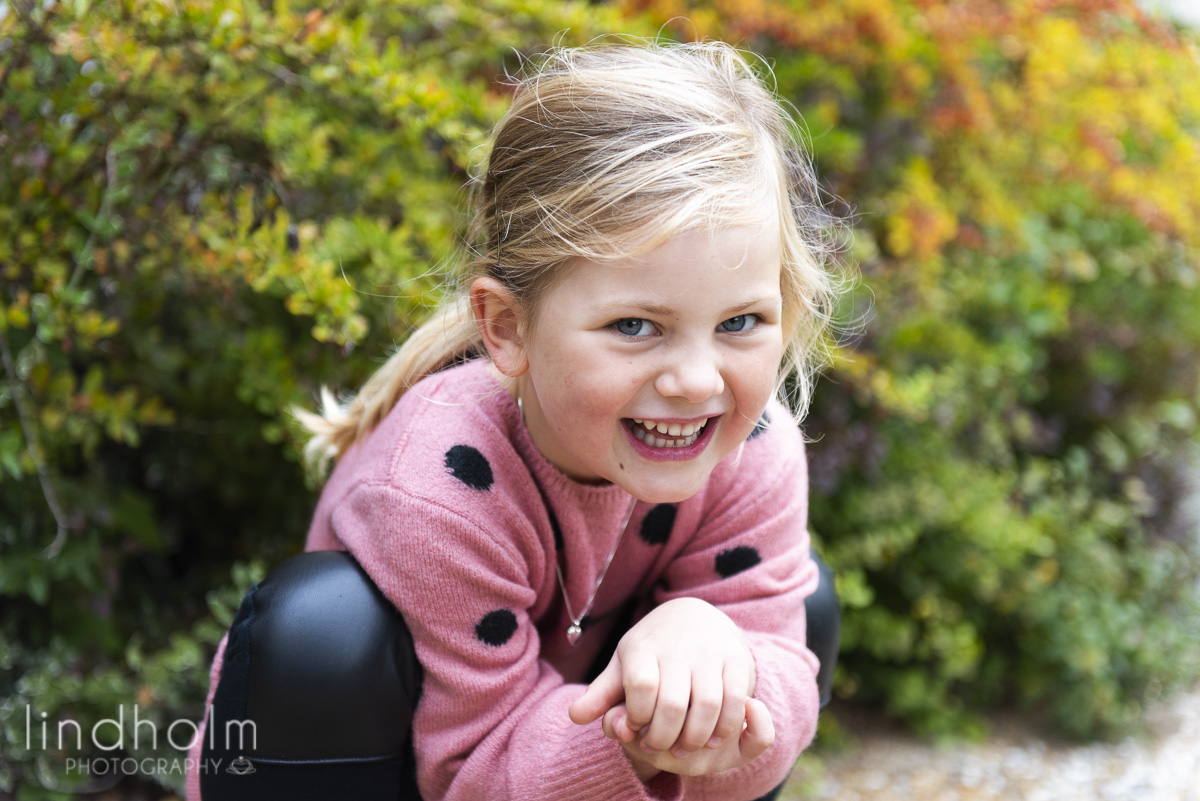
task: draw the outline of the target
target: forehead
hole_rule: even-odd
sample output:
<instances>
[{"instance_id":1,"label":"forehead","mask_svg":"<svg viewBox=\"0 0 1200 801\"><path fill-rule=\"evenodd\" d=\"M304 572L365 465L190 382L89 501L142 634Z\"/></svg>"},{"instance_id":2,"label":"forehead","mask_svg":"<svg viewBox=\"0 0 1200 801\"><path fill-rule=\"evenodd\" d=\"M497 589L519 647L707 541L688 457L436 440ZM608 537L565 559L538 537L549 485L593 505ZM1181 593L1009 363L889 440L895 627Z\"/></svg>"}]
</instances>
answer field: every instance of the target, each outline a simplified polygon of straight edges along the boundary
<instances>
[{"instance_id":1,"label":"forehead","mask_svg":"<svg viewBox=\"0 0 1200 801\"><path fill-rule=\"evenodd\" d=\"M671 237L660 245L646 252L617 259L600 261L577 260L567 268L556 290L580 296L577 300L589 303L631 301L671 304L709 305L713 302L744 300L747 295L779 295L781 244L776 231L769 225L733 226L717 230L705 229L690 230Z\"/></svg>"}]
</instances>

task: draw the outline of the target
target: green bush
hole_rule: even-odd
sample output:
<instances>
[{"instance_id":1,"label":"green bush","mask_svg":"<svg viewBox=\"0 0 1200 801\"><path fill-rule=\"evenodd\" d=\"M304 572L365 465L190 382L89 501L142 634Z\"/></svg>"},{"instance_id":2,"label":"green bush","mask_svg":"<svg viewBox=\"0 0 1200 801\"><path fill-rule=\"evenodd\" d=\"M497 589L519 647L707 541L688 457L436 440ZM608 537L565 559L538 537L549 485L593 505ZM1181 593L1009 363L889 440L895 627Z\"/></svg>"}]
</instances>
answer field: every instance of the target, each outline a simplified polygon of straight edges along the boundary
<instances>
[{"instance_id":1,"label":"green bush","mask_svg":"<svg viewBox=\"0 0 1200 801\"><path fill-rule=\"evenodd\" d=\"M463 227L461 195L466 173L507 101L502 72L556 38L575 44L621 26L611 11L549 0L453 0L435 3L362 0L323 10L280 2L16 2L0 3L0 548L0 795L16 788L21 799L96 787L104 781L66 773L64 759L88 754L41 749L39 724L45 712L52 742L59 719L90 726L138 703L141 719L200 718L211 655L244 590L270 566L301 548L316 496L300 465L297 433L284 410L295 404L312 405L318 386L357 387L440 290L432 269L449 257ZM34 723L33 748L26 748L26 708ZM179 789L182 775L153 777Z\"/></svg>"},{"instance_id":2,"label":"green bush","mask_svg":"<svg viewBox=\"0 0 1200 801\"><path fill-rule=\"evenodd\" d=\"M1200 384L1200 83L1196 35L1147 18L1130 2L1041 4L895 0L874 3L632 0L626 6L666 24L680 36L711 36L745 44L770 58L781 90L805 116L820 174L856 208L854 249L866 281L848 317L872 309L867 326L846 344L831 375L819 385L807 429L811 435L812 524L837 575L846 611L837 691L843 696L878 702L922 731L942 733L975 729L974 709L1007 702L1045 711L1064 732L1085 737L1105 736L1135 724L1144 703L1196 679L1200 662L1198 526L1182 507L1197 491L1196 439Z\"/></svg>"},{"instance_id":3,"label":"green bush","mask_svg":"<svg viewBox=\"0 0 1200 801\"><path fill-rule=\"evenodd\" d=\"M1126 2L1040 6L887 0L872 3L654 0L612 7L533 0L341 3L331 10L213 0L166 3L11 0L0 8L0 790L51 799L98 783L63 771L68 752L25 747L25 714L90 725L134 704L158 724L199 716L212 652L246 587L301 545L315 498L286 408L311 403L318 386L356 387L440 291L435 273L463 231L461 187L507 97L500 76L526 52L615 30L652 33L681 13L667 34L726 37L769 55L781 90L806 117L819 170L835 193L857 205L855 246L866 281L847 316L873 305L873 315L819 388L811 418L812 518L846 604L840 695L880 702L924 731L963 730L981 705L1018 701L1050 709L1066 731L1097 736L1130 724L1144 702L1195 678L1198 641L1196 523L1181 512L1195 463L1200 242L1200 86L1193 35L1148 21ZM178 790L181 775L149 776Z\"/></svg>"}]
</instances>

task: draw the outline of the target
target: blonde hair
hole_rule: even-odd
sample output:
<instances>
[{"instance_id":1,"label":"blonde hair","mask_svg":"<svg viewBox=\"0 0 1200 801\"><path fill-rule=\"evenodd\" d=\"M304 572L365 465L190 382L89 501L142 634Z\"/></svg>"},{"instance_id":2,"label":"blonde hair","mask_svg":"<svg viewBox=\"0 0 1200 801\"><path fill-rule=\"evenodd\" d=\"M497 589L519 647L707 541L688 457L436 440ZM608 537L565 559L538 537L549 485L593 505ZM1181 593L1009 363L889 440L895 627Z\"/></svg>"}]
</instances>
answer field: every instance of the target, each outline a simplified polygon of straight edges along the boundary
<instances>
[{"instance_id":1,"label":"blonde hair","mask_svg":"<svg viewBox=\"0 0 1200 801\"><path fill-rule=\"evenodd\" d=\"M839 225L826 211L795 122L737 49L719 42L673 44L624 42L573 49L555 48L517 85L512 106L496 127L486 172L473 186L474 213L465 265L456 290L348 402L340 404L324 389L321 415L297 411L298 418L313 435L305 453L320 463L339 456L378 425L409 387L430 373L483 350L466 294L473 278L487 274L502 282L535 321L538 298L575 259L607 260L644 252L687 230L764 224L764 193L778 211L782 261L781 285L785 349L777 388L782 395L788 375L794 376L787 399L797 420L805 415L816 369L826 360L833 303L844 282L836 276L833 241Z\"/></svg>"}]
</instances>

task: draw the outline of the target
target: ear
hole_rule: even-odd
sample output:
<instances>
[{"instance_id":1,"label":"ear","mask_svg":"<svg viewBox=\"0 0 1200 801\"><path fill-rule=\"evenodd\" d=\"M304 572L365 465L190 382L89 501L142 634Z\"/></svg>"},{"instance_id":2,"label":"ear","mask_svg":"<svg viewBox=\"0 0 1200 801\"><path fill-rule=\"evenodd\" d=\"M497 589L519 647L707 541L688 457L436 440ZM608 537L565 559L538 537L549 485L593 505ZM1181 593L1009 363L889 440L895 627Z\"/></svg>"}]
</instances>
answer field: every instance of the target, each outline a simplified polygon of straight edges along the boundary
<instances>
[{"instance_id":1,"label":"ear","mask_svg":"<svg viewBox=\"0 0 1200 801\"><path fill-rule=\"evenodd\" d=\"M477 278L472 282L469 295L471 306L482 341L493 363L500 372L509 377L515 378L527 371L528 363L524 351L522 333L524 318L522 308L510 291L499 281L489 276Z\"/></svg>"}]
</instances>

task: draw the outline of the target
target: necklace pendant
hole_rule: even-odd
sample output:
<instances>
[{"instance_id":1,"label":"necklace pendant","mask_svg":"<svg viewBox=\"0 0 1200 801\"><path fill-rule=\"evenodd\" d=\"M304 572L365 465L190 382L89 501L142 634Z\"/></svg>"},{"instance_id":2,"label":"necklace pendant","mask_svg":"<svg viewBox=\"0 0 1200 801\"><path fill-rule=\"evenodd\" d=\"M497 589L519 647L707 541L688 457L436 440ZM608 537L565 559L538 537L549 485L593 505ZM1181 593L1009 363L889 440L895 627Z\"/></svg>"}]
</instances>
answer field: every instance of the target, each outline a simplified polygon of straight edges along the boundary
<instances>
[{"instance_id":1,"label":"necklace pendant","mask_svg":"<svg viewBox=\"0 0 1200 801\"><path fill-rule=\"evenodd\" d=\"M567 638L570 645L574 646L578 641L582 634L582 629L578 622L574 622L567 628Z\"/></svg>"}]
</instances>

